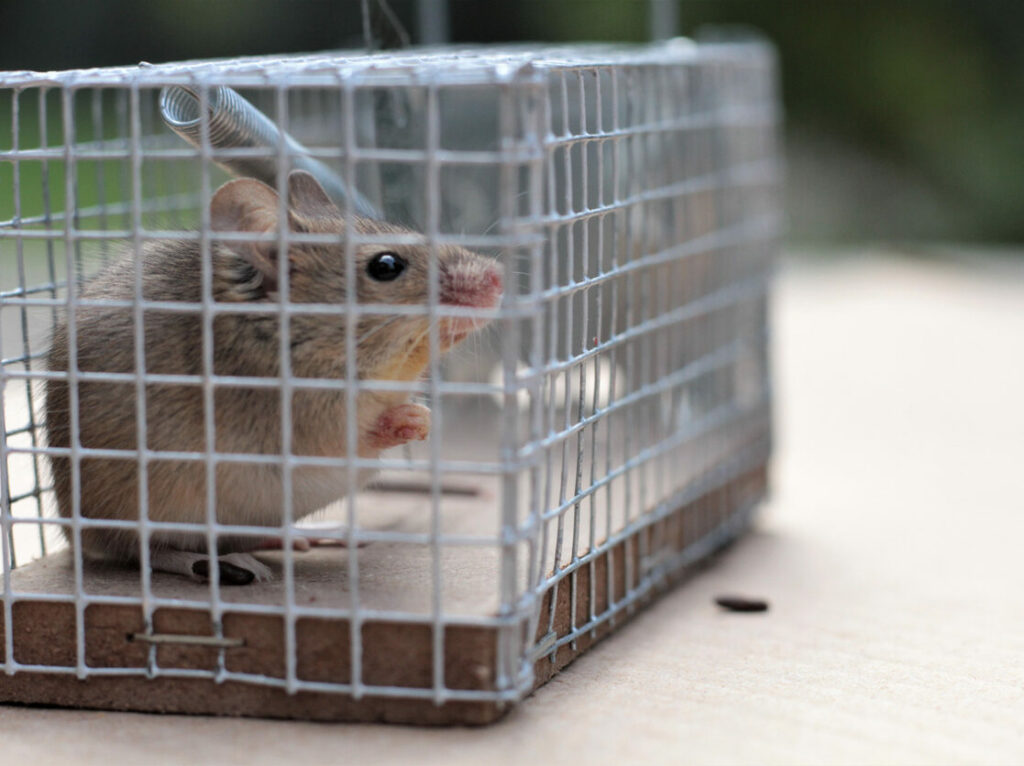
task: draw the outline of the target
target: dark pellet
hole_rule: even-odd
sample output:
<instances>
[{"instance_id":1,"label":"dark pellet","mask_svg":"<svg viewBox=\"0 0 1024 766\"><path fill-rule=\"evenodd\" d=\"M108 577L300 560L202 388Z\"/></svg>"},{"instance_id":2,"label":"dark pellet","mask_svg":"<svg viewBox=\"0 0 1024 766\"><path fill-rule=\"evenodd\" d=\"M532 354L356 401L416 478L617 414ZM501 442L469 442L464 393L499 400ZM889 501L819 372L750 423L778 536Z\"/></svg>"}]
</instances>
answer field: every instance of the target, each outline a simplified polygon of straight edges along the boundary
<instances>
[{"instance_id":1,"label":"dark pellet","mask_svg":"<svg viewBox=\"0 0 1024 766\"><path fill-rule=\"evenodd\" d=\"M715 598L715 603L724 609L734 612L755 613L768 611L769 607L769 603L765 600L761 599L755 599L733 596L721 596Z\"/></svg>"}]
</instances>

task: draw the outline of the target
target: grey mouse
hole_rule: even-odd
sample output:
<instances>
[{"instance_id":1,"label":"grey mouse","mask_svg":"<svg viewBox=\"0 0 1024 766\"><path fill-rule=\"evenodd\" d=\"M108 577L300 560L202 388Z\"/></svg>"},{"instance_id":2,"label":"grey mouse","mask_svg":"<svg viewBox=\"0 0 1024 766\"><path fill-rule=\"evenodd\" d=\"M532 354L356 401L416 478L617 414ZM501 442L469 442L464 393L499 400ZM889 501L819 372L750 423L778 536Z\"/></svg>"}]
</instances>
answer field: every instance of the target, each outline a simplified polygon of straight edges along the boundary
<instances>
[{"instance_id":1,"label":"grey mouse","mask_svg":"<svg viewBox=\"0 0 1024 766\"><path fill-rule=\"evenodd\" d=\"M211 241L212 297L219 304L277 304L282 270L287 267L291 303L344 304L347 299L344 216L310 174L296 170L288 176L287 221L279 221L281 206L277 191L254 179L236 179L221 186L211 198L210 219L213 232L274 233L282 223L295 232L339 235L335 244L292 244L283 256L272 241ZM216 461L214 516L218 524L279 527L283 523L284 482L278 457L282 454L282 395L278 386L216 385L212 392L214 444L207 444L205 388L197 383L147 382L144 387L146 449L195 453L255 453L269 458L263 463ZM355 418L358 456L372 459L386 449L428 437L431 412L404 392L360 390L354 412L348 412L346 391L296 387L291 398L291 454L302 456L347 457L347 421ZM135 294L135 259L140 263L145 301L201 302L202 253L198 241L171 240L147 242L138 252L126 250L82 288L83 300L131 300ZM361 315L355 328L357 377L412 382L423 375L430 361L429 318L411 315ZM397 243L359 245L354 249L357 302L426 306L429 294L429 247ZM217 313L212 320L212 365L214 375L276 378L281 372L280 319L275 313ZM77 440L81 448L131 450L139 448L135 380L78 380L77 390ZM78 305L75 324L77 368L80 372L136 373L134 308ZM207 523L207 461L154 457L144 467L149 521ZM77 470L82 518L137 521L141 465L135 457L81 456ZM203 318L193 311L145 310L143 339L146 374L199 375L203 374ZM289 319L290 365L294 378L346 379L346 315L297 313ZM440 303L488 310L499 306L504 272L495 260L456 246L438 245L437 249ZM156 529L149 536L151 568L205 580L211 567L206 534ZM347 467L294 466L290 487L295 521L346 495L350 476ZM219 580L228 585L271 579L271 570L251 554L266 542L257 536L221 534L218 539ZM82 528L80 553L86 557L138 565L141 545L135 528ZM64 379L46 380L44 418L49 448L72 447L71 390ZM72 517L73 466L67 452L49 455L60 515ZM458 316L439 319L440 352L447 351L488 322L483 318ZM66 318L55 327L49 358L50 371L69 369L69 331ZM390 223L355 217L356 231L383 238L411 233ZM369 480L373 471L358 471L359 487Z\"/></svg>"}]
</instances>

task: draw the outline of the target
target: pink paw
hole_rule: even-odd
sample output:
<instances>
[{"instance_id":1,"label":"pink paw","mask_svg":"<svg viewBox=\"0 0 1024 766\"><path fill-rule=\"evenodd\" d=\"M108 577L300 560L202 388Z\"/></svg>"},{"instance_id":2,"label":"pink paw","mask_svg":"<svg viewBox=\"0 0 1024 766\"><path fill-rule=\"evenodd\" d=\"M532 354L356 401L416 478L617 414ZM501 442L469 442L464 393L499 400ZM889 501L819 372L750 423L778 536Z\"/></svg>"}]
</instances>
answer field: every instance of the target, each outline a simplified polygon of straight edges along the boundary
<instances>
[{"instance_id":1,"label":"pink paw","mask_svg":"<svg viewBox=\"0 0 1024 766\"><path fill-rule=\"evenodd\" d=\"M283 539L279 537L272 537L262 540L256 548L258 550L278 550L283 549L284 545ZM313 544L312 541L305 537L292 537L292 547L294 551L301 552L308 552Z\"/></svg>"},{"instance_id":2,"label":"pink paw","mask_svg":"<svg viewBox=\"0 0 1024 766\"><path fill-rule=\"evenodd\" d=\"M293 550L297 552L308 552L314 547L333 547L348 548L347 541L334 538L308 537L292 537ZM256 550L283 550L283 539L274 537L265 539L257 546ZM365 541L356 543L356 548L363 548L369 544Z\"/></svg>"},{"instance_id":3,"label":"pink paw","mask_svg":"<svg viewBox=\"0 0 1024 766\"><path fill-rule=\"evenodd\" d=\"M374 427L367 435L368 445L373 449L386 449L417 440L424 440L429 436L431 417L429 409L419 404L407 403L390 408L379 416Z\"/></svg>"}]
</instances>

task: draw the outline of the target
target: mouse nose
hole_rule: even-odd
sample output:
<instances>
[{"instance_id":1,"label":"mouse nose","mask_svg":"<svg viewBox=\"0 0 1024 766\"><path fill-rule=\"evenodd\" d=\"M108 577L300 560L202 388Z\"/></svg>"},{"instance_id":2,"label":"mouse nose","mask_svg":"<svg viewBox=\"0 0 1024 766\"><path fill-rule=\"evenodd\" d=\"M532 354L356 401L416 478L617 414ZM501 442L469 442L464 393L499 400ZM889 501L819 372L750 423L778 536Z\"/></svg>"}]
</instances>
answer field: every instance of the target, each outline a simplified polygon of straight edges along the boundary
<instances>
[{"instance_id":1,"label":"mouse nose","mask_svg":"<svg viewBox=\"0 0 1024 766\"><path fill-rule=\"evenodd\" d=\"M499 296L503 290L503 270L497 264L493 264L491 269L485 274L484 280L488 283L491 290Z\"/></svg>"},{"instance_id":2,"label":"mouse nose","mask_svg":"<svg viewBox=\"0 0 1024 766\"><path fill-rule=\"evenodd\" d=\"M478 299L473 305L490 308L498 305L503 289L503 270L498 263L490 262L487 266L479 275L477 281L477 293Z\"/></svg>"},{"instance_id":3,"label":"mouse nose","mask_svg":"<svg viewBox=\"0 0 1024 766\"><path fill-rule=\"evenodd\" d=\"M503 270L501 265L489 259L475 257L473 262L461 264L459 267L443 272L441 301L446 304L480 308L492 308L497 306L500 301L503 288Z\"/></svg>"}]
</instances>

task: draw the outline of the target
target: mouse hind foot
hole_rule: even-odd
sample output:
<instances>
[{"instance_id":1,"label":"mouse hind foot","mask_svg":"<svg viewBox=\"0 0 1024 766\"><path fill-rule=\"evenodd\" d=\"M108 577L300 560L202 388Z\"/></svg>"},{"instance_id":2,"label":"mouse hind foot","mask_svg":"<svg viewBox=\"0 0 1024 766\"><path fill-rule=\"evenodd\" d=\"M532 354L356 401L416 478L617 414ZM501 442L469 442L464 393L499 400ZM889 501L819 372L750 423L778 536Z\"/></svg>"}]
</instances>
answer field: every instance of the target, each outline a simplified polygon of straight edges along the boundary
<instances>
[{"instance_id":1,"label":"mouse hind foot","mask_svg":"<svg viewBox=\"0 0 1024 766\"><path fill-rule=\"evenodd\" d=\"M151 570L182 575L198 581L207 582L210 578L211 557L204 553L169 549L152 551L150 559ZM273 580L272 570L249 553L232 553L216 557L220 585L247 585L253 583Z\"/></svg>"}]
</instances>

